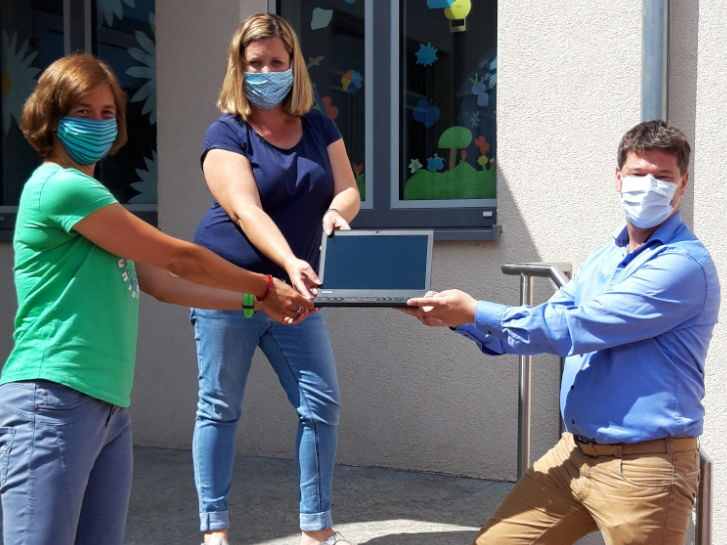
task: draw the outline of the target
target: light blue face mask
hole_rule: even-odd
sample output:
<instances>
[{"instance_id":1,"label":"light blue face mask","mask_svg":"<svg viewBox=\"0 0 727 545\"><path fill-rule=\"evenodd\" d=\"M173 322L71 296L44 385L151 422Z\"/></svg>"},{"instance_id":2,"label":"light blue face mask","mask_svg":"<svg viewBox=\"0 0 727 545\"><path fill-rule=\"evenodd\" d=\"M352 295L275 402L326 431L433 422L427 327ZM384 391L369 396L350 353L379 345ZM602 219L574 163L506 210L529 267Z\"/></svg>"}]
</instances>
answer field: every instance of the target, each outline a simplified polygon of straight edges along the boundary
<instances>
[{"instance_id":1,"label":"light blue face mask","mask_svg":"<svg viewBox=\"0 0 727 545\"><path fill-rule=\"evenodd\" d=\"M278 105L287 96L291 89L293 84L293 78L292 67L282 72L269 72L265 73L255 72L245 72L244 79L244 90L247 98L254 105L262 109L271 109Z\"/></svg>"},{"instance_id":2,"label":"light blue face mask","mask_svg":"<svg viewBox=\"0 0 727 545\"><path fill-rule=\"evenodd\" d=\"M56 134L71 159L79 165L86 166L97 162L107 154L116 139L118 132L116 117L103 120L98 120L69 116L64 116L59 121Z\"/></svg>"},{"instance_id":3,"label":"light blue face mask","mask_svg":"<svg viewBox=\"0 0 727 545\"><path fill-rule=\"evenodd\" d=\"M673 211L671 203L680 184L658 179L650 174L643 176L634 175L622 177L621 198L624 211L630 223L636 227L645 229L659 225L667 219Z\"/></svg>"}]
</instances>

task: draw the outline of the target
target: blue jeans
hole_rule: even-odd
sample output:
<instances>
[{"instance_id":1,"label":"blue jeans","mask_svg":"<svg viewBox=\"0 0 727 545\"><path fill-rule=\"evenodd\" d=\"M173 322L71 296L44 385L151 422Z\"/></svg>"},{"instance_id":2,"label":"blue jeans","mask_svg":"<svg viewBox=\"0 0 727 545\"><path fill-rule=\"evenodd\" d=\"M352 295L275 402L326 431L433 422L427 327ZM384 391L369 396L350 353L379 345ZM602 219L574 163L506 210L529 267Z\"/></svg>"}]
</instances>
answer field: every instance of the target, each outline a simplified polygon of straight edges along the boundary
<instances>
[{"instance_id":1,"label":"blue jeans","mask_svg":"<svg viewBox=\"0 0 727 545\"><path fill-rule=\"evenodd\" d=\"M50 543L59 545L90 544L122 545L130 492L132 468L132 449L130 420L126 410L98 400L56 383L37 380L9 383L0 386L0 489L2 500L4 544L42 545Z\"/></svg>"},{"instance_id":2,"label":"blue jeans","mask_svg":"<svg viewBox=\"0 0 727 545\"><path fill-rule=\"evenodd\" d=\"M194 471L199 503L200 529L204 532L229 528L228 497L231 483L236 425L240 419L243 394L254 351L259 346L273 367L290 402L297 412L298 422L296 449L299 472L300 527L307 532L331 527L332 479L335 457L339 411L339 394L334 359L327 330L321 313L313 314L301 323L293 326L277 324L260 311L247 320L241 311L220 311L192 309L191 320L194 327L199 369L199 395L193 440Z\"/></svg>"}]
</instances>

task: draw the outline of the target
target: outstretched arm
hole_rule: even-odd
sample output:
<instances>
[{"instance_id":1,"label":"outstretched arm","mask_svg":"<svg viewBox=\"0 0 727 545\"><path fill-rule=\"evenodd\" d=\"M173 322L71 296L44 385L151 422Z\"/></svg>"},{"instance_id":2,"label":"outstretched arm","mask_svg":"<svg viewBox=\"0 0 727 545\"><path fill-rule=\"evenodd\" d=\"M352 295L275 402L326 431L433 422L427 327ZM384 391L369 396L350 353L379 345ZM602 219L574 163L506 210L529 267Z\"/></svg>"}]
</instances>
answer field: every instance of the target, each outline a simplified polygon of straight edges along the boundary
<instances>
[{"instance_id":1,"label":"outstretched arm","mask_svg":"<svg viewBox=\"0 0 727 545\"><path fill-rule=\"evenodd\" d=\"M259 298L268 298L271 311L275 313L275 319L282 320L283 316L296 319L298 308L311 309L312 305L309 300L301 296L280 280L274 278L269 290L267 276L246 270L230 263L209 250L198 245L169 236L135 216L116 203L97 210L75 224L74 229L95 244L112 254L133 260L137 264L151 265L197 284L253 294Z\"/></svg>"}]
</instances>

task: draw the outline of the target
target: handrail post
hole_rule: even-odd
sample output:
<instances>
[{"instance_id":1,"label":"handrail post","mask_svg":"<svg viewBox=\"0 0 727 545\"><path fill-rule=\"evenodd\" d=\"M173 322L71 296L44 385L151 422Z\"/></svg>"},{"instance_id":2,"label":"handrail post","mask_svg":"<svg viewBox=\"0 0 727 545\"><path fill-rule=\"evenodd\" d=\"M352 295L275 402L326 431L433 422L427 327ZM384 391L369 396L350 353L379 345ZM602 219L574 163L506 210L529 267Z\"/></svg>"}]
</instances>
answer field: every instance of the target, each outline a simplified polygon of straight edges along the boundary
<instances>
[{"instance_id":1,"label":"handrail post","mask_svg":"<svg viewBox=\"0 0 727 545\"><path fill-rule=\"evenodd\" d=\"M520 355L519 360L519 394L518 417L518 446L517 475L518 479L523 476L530 464L530 449L531 395L532 355ZM521 272L520 301L521 305L532 305L533 299L533 277Z\"/></svg>"},{"instance_id":2,"label":"handrail post","mask_svg":"<svg viewBox=\"0 0 727 545\"><path fill-rule=\"evenodd\" d=\"M700 448L700 478L696 511L695 545L712 545L711 527L712 515L712 464L710 459L704 451Z\"/></svg>"},{"instance_id":3,"label":"handrail post","mask_svg":"<svg viewBox=\"0 0 727 545\"><path fill-rule=\"evenodd\" d=\"M531 447L531 432L530 428L531 418L531 394L532 356L520 355L519 360L519 372L518 427L517 478L521 478L530 465ZM520 304L532 306L533 302L533 283L536 276L549 278L559 288L569 281L571 270L571 263L524 263L522 264L506 264L501 267L504 274L520 276ZM561 360L561 377L562 375L562 358ZM560 428L562 432L562 418Z\"/></svg>"}]
</instances>

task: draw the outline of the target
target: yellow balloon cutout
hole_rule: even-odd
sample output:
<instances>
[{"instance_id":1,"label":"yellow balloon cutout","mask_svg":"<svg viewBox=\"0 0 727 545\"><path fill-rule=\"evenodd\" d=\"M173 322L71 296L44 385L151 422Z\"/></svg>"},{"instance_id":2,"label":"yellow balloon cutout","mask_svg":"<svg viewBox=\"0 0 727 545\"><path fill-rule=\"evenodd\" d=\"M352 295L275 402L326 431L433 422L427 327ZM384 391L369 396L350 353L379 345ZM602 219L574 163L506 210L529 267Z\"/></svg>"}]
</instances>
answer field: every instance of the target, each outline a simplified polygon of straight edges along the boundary
<instances>
[{"instance_id":1,"label":"yellow balloon cutout","mask_svg":"<svg viewBox=\"0 0 727 545\"><path fill-rule=\"evenodd\" d=\"M444 13L447 18L451 20L465 19L471 10L471 0L455 0L450 7L444 9Z\"/></svg>"}]
</instances>

